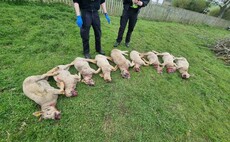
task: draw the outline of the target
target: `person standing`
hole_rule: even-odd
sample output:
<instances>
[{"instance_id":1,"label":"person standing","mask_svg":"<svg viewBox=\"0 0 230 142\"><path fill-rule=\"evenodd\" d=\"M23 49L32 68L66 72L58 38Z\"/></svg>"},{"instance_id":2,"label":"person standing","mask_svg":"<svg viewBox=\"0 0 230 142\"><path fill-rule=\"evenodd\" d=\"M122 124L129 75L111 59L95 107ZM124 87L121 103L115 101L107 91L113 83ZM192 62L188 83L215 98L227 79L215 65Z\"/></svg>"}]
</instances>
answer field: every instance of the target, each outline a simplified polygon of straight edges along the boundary
<instances>
[{"instance_id":1,"label":"person standing","mask_svg":"<svg viewBox=\"0 0 230 142\"><path fill-rule=\"evenodd\" d=\"M114 45L114 47L117 47L121 43L123 36L127 23L128 23L128 30L126 35L125 44L126 47L130 47L129 46L131 35L133 31L137 21L137 17L139 13L141 8L147 6L147 5L149 2L149 0L123 0L123 10L122 15L120 19L120 25L117 38L116 41ZM129 24L128 22L129 20Z\"/></svg>"},{"instance_id":2,"label":"person standing","mask_svg":"<svg viewBox=\"0 0 230 142\"><path fill-rule=\"evenodd\" d=\"M89 43L89 39L90 27L92 26L94 31L95 39L95 46L96 52L98 52L100 54L105 55L104 51L101 48L101 29L100 18L98 12L99 11L101 5L104 14L108 23L110 24L110 19L107 13L106 4L105 0L73 0L76 14L76 23L80 29L80 34L82 39L83 47L83 53L86 59L87 58L91 58L90 53Z\"/></svg>"}]
</instances>

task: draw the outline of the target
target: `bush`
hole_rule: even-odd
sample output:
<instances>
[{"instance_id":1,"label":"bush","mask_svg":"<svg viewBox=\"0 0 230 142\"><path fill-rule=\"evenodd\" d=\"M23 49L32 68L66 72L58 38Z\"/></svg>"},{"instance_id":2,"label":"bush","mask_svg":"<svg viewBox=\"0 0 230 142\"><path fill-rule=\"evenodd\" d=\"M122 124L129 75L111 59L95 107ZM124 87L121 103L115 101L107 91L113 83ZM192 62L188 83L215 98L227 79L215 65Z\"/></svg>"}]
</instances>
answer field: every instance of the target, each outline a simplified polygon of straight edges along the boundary
<instances>
[{"instance_id":1,"label":"bush","mask_svg":"<svg viewBox=\"0 0 230 142\"><path fill-rule=\"evenodd\" d=\"M213 7L210 8L210 13L209 11L208 15L216 17L218 17L218 16L220 12L220 8L217 6Z\"/></svg>"},{"instance_id":2,"label":"bush","mask_svg":"<svg viewBox=\"0 0 230 142\"><path fill-rule=\"evenodd\" d=\"M182 8L193 11L200 12L200 13L204 11L204 10L208 5L208 3L204 0L173 0L173 6L177 7Z\"/></svg>"},{"instance_id":3,"label":"bush","mask_svg":"<svg viewBox=\"0 0 230 142\"><path fill-rule=\"evenodd\" d=\"M201 13L202 13L207 6L208 6L206 1L204 0L192 0L190 4L189 5L189 10L195 11Z\"/></svg>"},{"instance_id":4,"label":"bush","mask_svg":"<svg viewBox=\"0 0 230 142\"><path fill-rule=\"evenodd\" d=\"M208 13L208 15L216 17L218 17L220 13L220 7L218 6L213 6L215 7L211 7L209 10L211 11ZM222 19L229 20L230 20L230 10L228 9L224 14L222 18Z\"/></svg>"},{"instance_id":5,"label":"bush","mask_svg":"<svg viewBox=\"0 0 230 142\"><path fill-rule=\"evenodd\" d=\"M228 9L225 13L223 17L222 18L226 20L230 20L230 10Z\"/></svg>"},{"instance_id":6,"label":"bush","mask_svg":"<svg viewBox=\"0 0 230 142\"><path fill-rule=\"evenodd\" d=\"M188 9L189 7L189 3L190 5L191 0L173 0L172 5L173 3L173 6L181 8Z\"/></svg>"}]
</instances>

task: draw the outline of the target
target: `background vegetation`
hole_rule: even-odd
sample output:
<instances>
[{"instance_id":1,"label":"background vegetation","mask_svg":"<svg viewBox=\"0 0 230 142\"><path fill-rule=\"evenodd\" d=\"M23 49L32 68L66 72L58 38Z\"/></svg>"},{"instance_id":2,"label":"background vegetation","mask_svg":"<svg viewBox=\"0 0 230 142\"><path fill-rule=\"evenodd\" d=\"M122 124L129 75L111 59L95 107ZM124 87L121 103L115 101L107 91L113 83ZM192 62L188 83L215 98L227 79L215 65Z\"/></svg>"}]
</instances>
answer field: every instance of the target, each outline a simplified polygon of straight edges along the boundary
<instances>
[{"instance_id":1,"label":"background vegetation","mask_svg":"<svg viewBox=\"0 0 230 142\"><path fill-rule=\"evenodd\" d=\"M230 10L227 10L223 16L223 19L229 20L230 22Z\"/></svg>"},{"instance_id":2,"label":"background vegetation","mask_svg":"<svg viewBox=\"0 0 230 142\"><path fill-rule=\"evenodd\" d=\"M189 10L195 11L201 13L205 10L206 7L207 9L208 4L206 0L173 0L173 6L183 8Z\"/></svg>"},{"instance_id":3,"label":"background vegetation","mask_svg":"<svg viewBox=\"0 0 230 142\"><path fill-rule=\"evenodd\" d=\"M213 6L208 10L210 10L208 14L208 15L218 17L218 16L220 12L220 8L217 6Z\"/></svg>"},{"instance_id":4,"label":"background vegetation","mask_svg":"<svg viewBox=\"0 0 230 142\"><path fill-rule=\"evenodd\" d=\"M228 20L230 20L230 3L229 4L225 4L219 5L216 3L210 3L208 8L206 10L210 11L208 13L208 15L217 17L222 18ZM228 1L230 2L230 1L229 0L225 0Z\"/></svg>"},{"instance_id":5,"label":"background vegetation","mask_svg":"<svg viewBox=\"0 0 230 142\"><path fill-rule=\"evenodd\" d=\"M57 65L70 63L77 57L82 56L82 44L78 28L75 24L75 15L73 7L59 4L47 5L32 3L17 5L0 2L0 11L1 15L0 22L0 105L0 141L114 141L226 141L230 140L229 108L230 110L230 74L229 67L219 60L215 56L207 47L214 44L216 40L229 37L229 31L201 25L187 25L172 23L149 21L139 19L132 37L131 48L125 48L124 43L118 48L122 50L145 52L153 50L161 52L169 52L176 56L185 56L190 63L190 72L193 76L188 80L182 80L178 72L173 74L164 73L160 75L151 67L142 67L141 72L137 73L130 69L132 79L126 80L121 78L119 71L112 73L113 83L106 83L97 74L93 77L97 84L93 88L81 83L77 85L79 96L73 98L59 97L57 107L63 112L61 121L45 120L41 122L31 114L41 108L23 94L22 83L25 78L32 75L42 74ZM112 23L109 25L101 14L102 33L102 43L104 51L109 55L116 38L119 25L119 17L111 17ZM93 32L91 29L90 37L91 55L95 56ZM55 82L50 78L50 82L55 88ZM76 73L76 69L70 68L71 73ZM97 67L91 64L93 68Z\"/></svg>"},{"instance_id":6,"label":"background vegetation","mask_svg":"<svg viewBox=\"0 0 230 142\"><path fill-rule=\"evenodd\" d=\"M173 6L189 10L201 13L208 14L208 15L217 17L222 18L226 20L230 20L230 0L173 0L171 1Z\"/></svg>"}]
</instances>

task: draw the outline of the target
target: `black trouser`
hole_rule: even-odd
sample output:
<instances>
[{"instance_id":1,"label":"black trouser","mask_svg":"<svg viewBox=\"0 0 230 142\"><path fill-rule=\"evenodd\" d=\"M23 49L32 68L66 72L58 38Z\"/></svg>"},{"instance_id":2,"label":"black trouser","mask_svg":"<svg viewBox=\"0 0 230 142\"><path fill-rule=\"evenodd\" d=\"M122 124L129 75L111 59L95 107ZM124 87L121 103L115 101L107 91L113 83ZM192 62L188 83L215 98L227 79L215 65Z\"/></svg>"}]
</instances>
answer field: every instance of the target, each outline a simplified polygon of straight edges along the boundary
<instances>
[{"instance_id":1,"label":"black trouser","mask_svg":"<svg viewBox=\"0 0 230 142\"><path fill-rule=\"evenodd\" d=\"M133 31L137 21L137 17L139 12L137 9L129 8L124 8L123 11L122 15L120 19L120 26L117 39L116 39L119 44L122 40L125 29L128 21L129 21L128 25L128 29L125 42L128 43L130 42L131 35Z\"/></svg>"},{"instance_id":2,"label":"black trouser","mask_svg":"<svg viewBox=\"0 0 230 142\"><path fill-rule=\"evenodd\" d=\"M90 28L92 24L92 26L94 31L95 39L95 47L97 52L101 51L101 31L100 20L99 16L98 11L89 11L81 10L81 14L83 22L82 28L81 28L80 32L83 44L83 52L84 54L88 54L90 52L89 43L89 38Z\"/></svg>"}]
</instances>

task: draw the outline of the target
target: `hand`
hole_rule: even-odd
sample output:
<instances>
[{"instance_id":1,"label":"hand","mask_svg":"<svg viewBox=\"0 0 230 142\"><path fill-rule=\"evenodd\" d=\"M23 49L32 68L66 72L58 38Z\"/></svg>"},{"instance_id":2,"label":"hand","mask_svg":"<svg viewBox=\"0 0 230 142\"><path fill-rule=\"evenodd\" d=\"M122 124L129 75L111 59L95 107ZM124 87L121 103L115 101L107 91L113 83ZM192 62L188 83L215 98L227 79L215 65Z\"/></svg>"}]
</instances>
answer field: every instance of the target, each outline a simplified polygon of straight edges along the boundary
<instances>
[{"instance_id":1,"label":"hand","mask_svg":"<svg viewBox=\"0 0 230 142\"><path fill-rule=\"evenodd\" d=\"M139 6L142 6L143 4L143 2L142 1L138 1L136 4Z\"/></svg>"},{"instance_id":2,"label":"hand","mask_svg":"<svg viewBox=\"0 0 230 142\"><path fill-rule=\"evenodd\" d=\"M110 24L110 19L107 13L105 13L105 16L108 23Z\"/></svg>"},{"instance_id":3,"label":"hand","mask_svg":"<svg viewBox=\"0 0 230 142\"><path fill-rule=\"evenodd\" d=\"M82 17L81 16L77 16L76 23L78 26L79 27L81 28L83 24Z\"/></svg>"}]
</instances>

